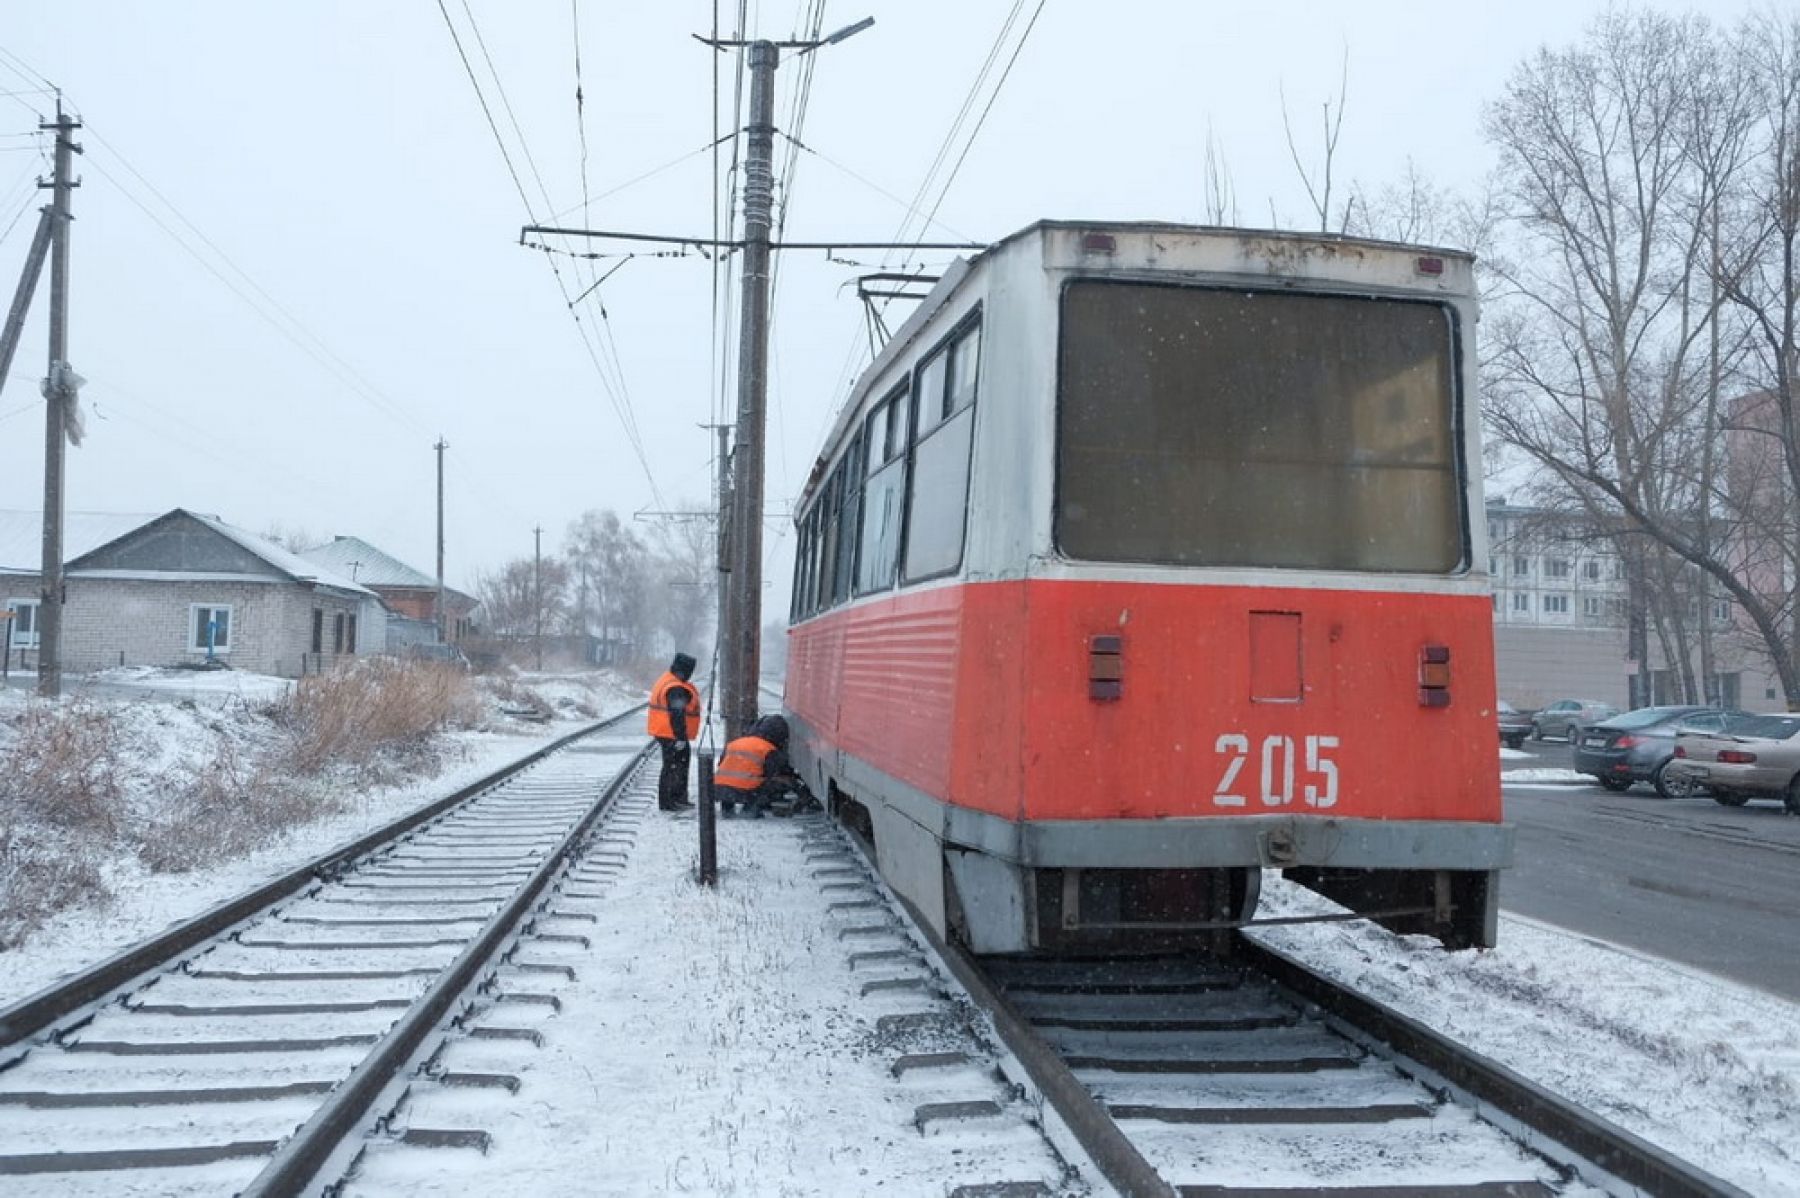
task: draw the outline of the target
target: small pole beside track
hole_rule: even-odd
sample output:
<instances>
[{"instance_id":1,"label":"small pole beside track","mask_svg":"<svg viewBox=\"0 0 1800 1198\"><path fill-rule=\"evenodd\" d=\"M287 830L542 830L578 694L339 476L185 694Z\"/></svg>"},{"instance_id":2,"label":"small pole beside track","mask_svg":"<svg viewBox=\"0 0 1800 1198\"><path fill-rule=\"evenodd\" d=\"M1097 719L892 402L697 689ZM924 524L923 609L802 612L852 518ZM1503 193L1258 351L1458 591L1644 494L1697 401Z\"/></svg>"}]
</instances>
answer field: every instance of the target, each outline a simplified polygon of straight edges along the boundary
<instances>
[{"instance_id":1,"label":"small pole beside track","mask_svg":"<svg viewBox=\"0 0 1800 1198\"><path fill-rule=\"evenodd\" d=\"M699 794L698 823L700 840L699 851L699 882L706 886L716 886L717 876L715 803L713 778L714 758L712 752L700 752L699 757Z\"/></svg>"}]
</instances>

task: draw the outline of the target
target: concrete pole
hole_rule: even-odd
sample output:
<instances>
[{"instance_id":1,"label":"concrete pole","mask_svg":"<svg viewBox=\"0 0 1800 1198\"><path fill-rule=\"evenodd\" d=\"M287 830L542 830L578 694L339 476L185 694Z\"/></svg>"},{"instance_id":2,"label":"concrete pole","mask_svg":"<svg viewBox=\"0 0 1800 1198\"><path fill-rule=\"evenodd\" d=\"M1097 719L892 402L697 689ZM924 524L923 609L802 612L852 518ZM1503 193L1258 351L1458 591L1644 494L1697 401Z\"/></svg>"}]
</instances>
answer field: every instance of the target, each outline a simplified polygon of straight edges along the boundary
<instances>
[{"instance_id":1,"label":"concrete pole","mask_svg":"<svg viewBox=\"0 0 1800 1198\"><path fill-rule=\"evenodd\" d=\"M541 526L534 527L534 568L535 650L536 668L540 673L543 669L543 600L541 562Z\"/></svg>"},{"instance_id":2,"label":"concrete pole","mask_svg":"<svg viewBox=\"0 0 1800 1198\"><path fill-rule=\"evenodd\" d=\"M726 621L726 696L721 708L729 739L741 735L756 716L760 661L762 518L764 490L764 440L773 185L772 163L774 78L780 55L774 43L757 40L748 49L751 98L744 182L744 222L737 431L735 440L730 537L730 580Z\"/></svg>"},{"instance_id":3,"label":"concrete pole","mask_svg":"<svg viewBox=\"0 0 1800 1198\"><path fill-rule=\"evenodd\" d=\"M445 616L444 547L444 453L448 446L441 436L434 446L437 459L436 591L434 613L436 617L437 633L440 643L449 643L448 624Z\"/></svg>"},{"instance_id":4,"label":"concrete pole","mask_svg":"<svg viewBox=\"0 0 1800 1198\"><path fill-rule=\"evenodd\" d=\"M59 388L52 386L46 400L46 424L41 581L42 591L38 614L39 646L38 694L48 699L61 695L61 639L63 596L63 526L67 399ZM56 121L41 127L56 129L52 209L48 379L58 379L64 374L58 364L67 362L67 314L69 271L69 238L72 155L80 150L69 136L81 123L63 114L59 103Z\"/></svg>"}]
</instances>

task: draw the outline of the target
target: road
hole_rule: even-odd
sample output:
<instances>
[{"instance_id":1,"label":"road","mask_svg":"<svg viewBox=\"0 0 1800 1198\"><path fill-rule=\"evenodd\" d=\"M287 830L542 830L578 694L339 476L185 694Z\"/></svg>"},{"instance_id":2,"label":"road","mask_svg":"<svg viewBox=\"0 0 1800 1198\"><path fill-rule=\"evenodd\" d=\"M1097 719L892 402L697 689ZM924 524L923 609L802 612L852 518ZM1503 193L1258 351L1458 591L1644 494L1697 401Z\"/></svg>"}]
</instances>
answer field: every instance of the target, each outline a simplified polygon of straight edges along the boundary
<instances>
[{"instance_id":1,"label":"road","mask_svg":"<svg viewBox=\"0 0 1800 1198\"><path fill-rule=\"evenodd\" d=\"M1737 809L1725 808L1704 797L1663 801L1646 785L1615 795L1596 786L1504 785L1506 818L1517 826L1516 862L1501 884L1504 910L1613 942L1800 1000L1800 953L1794 949L1800 919L1800 820L1786 815L1778 801L1756 801ZM1502 769L1568 768L1569 747L1556 743L1527 744L1534 760L1507 760Z\"/></svg>"}]
</instances>

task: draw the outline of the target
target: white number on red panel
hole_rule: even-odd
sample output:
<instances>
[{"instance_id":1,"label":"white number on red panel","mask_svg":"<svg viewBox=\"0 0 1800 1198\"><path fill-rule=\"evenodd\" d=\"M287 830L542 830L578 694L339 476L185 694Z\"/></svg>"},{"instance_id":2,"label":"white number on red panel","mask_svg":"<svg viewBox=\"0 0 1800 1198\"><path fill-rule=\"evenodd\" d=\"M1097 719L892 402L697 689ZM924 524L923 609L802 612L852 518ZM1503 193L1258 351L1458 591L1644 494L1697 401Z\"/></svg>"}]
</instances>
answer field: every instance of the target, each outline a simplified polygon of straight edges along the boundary
<instances>
[{"instance_id":1,"label":"white number on red panel","mask_svg":"<svg viewBox=\"0 0 1800 1198\"><path fill-rule=\"evenodd\" d=\"M1334 756L1340 740L1335 736L1307 735L1297 744L1294 737L1278 734L1265 737L1253 754L1251 738L1241 733L1224 733L1215 740L1215 754L1223 758L1213 798L1213 805L1224 808L1246 808L1250 801L1240 777L1247 763L1254 760L1260 768L1259 804L1269 809L1290 806L1298 799L1303 805L1320 809L1334 807L1338 798L1338 771Z\"/></svg>"}]
</instances>

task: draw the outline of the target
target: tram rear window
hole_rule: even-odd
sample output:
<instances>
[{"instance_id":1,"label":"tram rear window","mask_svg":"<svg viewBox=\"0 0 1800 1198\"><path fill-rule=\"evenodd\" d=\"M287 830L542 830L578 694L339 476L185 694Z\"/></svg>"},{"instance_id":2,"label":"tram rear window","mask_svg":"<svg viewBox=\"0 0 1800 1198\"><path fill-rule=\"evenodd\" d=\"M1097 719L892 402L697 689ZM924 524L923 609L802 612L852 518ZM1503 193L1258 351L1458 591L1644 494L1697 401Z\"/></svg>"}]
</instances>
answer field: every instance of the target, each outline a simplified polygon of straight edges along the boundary
<instances>
[{"instance_id":1,"label":"tram rear window","mask_svg":"<svg viewBox=\"0 0 1800 1198\"><path fill-rule=\"evenodd\" d=\"M1464 559L1454 415L1454 349L1450 311L1432 303L1078 280L1065 290L1062 307L1056 531L1061 551L1078 559L1197 565L1308 568L1441 573L1459 569Z\"/></svg>"}]
</instances>

